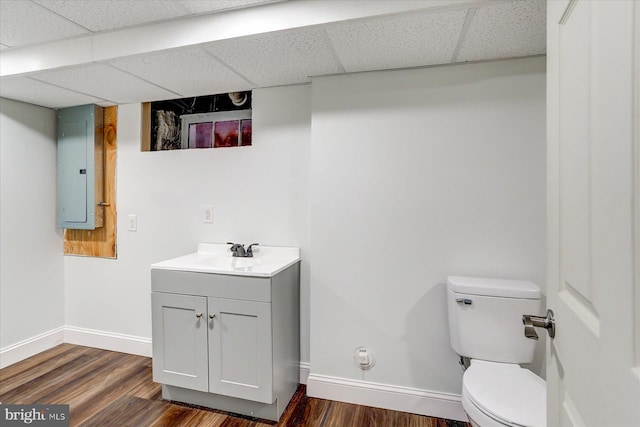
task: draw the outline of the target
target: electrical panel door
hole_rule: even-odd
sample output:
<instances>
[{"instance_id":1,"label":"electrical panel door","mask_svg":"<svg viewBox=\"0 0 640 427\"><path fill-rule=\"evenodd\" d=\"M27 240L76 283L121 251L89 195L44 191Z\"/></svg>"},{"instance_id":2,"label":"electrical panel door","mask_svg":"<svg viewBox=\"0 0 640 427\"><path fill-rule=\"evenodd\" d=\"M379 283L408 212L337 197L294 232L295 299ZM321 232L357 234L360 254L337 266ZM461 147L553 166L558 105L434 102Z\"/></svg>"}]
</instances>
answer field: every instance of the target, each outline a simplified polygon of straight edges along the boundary
<instances>
[{"instance_id":1,"label":"electrical panel door","mask_svg":"<svg viewBox=\"0 0 640 427\"><path fill-rule=\"evenodd\" d=\"M86 105L58 110L58 151L57 214L59 228L78 229L94 229L103 226L103 213L104 209L101 205L103 193L103 108L92 105Z\"/></svg>"}]
</instances>

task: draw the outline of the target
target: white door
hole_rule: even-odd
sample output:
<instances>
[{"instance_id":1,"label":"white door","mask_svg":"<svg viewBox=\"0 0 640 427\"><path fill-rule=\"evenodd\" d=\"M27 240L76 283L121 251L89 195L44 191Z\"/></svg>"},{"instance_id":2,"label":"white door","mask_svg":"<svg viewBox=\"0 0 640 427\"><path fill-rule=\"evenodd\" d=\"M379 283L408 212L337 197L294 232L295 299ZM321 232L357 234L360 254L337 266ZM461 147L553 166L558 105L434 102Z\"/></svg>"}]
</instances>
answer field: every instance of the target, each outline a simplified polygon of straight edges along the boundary
<instances>
[{"instance_id":1,"label":"white door","mask_svg":"<svg viewBox=\"0 0 640 427\"><path fill-rule=\"evenodd\" d=\"M548 86L547 91L548 145L548 307L555 311L556 338L547 343L548 427L565 426L640 426L640 76L640 1L550 0L548 4Z\"/></svg>"}]
</instances>

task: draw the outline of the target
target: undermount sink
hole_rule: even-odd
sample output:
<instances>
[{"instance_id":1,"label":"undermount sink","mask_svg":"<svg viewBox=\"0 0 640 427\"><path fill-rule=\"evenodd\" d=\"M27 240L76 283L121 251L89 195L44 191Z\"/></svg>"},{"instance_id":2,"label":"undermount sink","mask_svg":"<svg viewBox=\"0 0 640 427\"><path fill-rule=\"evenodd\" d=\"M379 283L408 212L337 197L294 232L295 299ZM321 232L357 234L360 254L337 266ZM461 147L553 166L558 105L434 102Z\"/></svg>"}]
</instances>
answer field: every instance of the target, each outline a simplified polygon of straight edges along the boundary
<instances>
[{"instance_id":1,"label":"undermount sink","mask_svg":"<svg viewBox=\"0 0 640 427\"><path fill-rule=\"evenodd\" d=\"M155 269L186 271L221 274L266 277L271 277L300 260L300 253L299 248L283 247L259 246L254 247L254 257L233 257L229 249L230 245L226 244L199 243L198 252L154 264L150 268Z\"/></svg>"}]
</instances>

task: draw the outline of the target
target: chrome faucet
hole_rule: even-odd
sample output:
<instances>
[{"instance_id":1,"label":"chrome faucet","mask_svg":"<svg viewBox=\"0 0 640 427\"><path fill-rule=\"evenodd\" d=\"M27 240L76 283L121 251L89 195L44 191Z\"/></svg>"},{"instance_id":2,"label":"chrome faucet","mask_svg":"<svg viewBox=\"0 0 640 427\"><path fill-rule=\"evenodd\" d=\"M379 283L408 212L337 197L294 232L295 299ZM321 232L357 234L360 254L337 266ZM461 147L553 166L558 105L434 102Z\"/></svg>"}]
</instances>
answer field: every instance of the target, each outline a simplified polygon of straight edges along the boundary
<instances>
[{"instance_id":1,"label":"chrome faucet","mask_svg":"<svg viewBox=\"0 0 640 427\"><path fill-rule=\"evenodd\" d=\"M231 242L227 242L227 244L233 245L229 248L233 255L233 257L246 257L247 255L243 244L240 244Z\"/></svg>"},{"instance_id":2,"label":"chrome faucet","mask_svg":"<svg viewBox=\"0 0 640 427\"><path fill-rule=\"evenodd\" d=\"M233 245L229 248L233 255L233 257L253 257L253 246L258 246L258 243L254 243L250 244L248 248L245 250L244 244L240 244L231 242L227 242L227 244Z\"/></svg>"},{"instance_id":3,"label":"chrome faucet","mask_svg":"<svg viewBox=\"0 0 640 427\"><path fill-rule=\"evenodd\" d=\"M250 244L246 252L246 257L253 257L253 246L257 246L260 244L258 243L253 243L251 244Z\"/></svg>"}]
</instances>

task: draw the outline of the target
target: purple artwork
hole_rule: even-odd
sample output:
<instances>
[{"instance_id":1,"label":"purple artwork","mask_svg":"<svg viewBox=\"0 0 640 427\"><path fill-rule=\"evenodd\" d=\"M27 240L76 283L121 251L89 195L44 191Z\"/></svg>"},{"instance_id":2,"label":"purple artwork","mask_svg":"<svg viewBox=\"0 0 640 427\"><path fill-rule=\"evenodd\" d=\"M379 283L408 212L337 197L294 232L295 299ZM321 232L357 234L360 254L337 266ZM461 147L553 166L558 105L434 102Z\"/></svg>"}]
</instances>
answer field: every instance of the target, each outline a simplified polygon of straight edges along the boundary
<instances>
[{"instance_id":1,"label":"purple artwork","mask_svg":"<svg viewBox=\"0 0 640 427\"><path fill-rule=\"evenodd\" d=\"M214 147L229 147L238 146L239 120L233 120L229 121L221 121L215 123L214 138Z\"/></svg>"},{"instance_id":2,"label":"purple artwork","mask_svg":"<svg viewBox=\"0 0 640 427\"><path fill-rule=\"evenodd\" d=\"M252 145L252 121L251 119L241 120L241 145L244 146L248 146Z\"/></svg>"},{"instance_id":3,"label":"purple artwork","mask_svg":"<svg viewBox=\"0 0 640 427\"><path fill-rule=\"evenodd\" d=\"M211 148L212 144L212 140L213 122L205 122L203 123L194 123L189 125L188 148Z\"/></svg>"}]
</instances>

